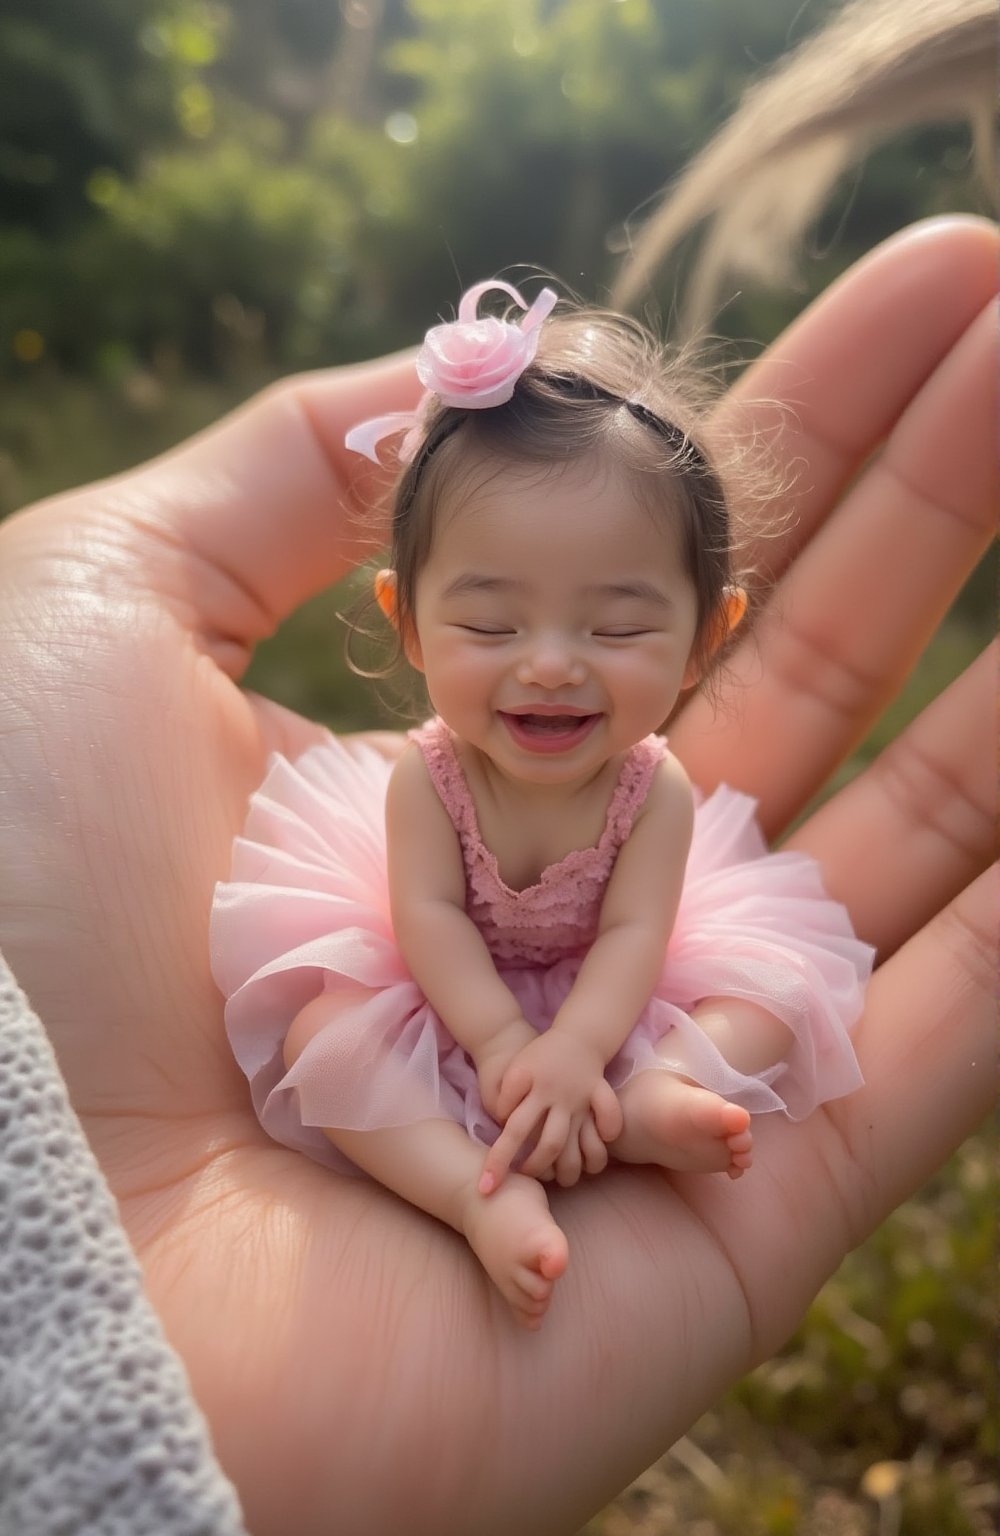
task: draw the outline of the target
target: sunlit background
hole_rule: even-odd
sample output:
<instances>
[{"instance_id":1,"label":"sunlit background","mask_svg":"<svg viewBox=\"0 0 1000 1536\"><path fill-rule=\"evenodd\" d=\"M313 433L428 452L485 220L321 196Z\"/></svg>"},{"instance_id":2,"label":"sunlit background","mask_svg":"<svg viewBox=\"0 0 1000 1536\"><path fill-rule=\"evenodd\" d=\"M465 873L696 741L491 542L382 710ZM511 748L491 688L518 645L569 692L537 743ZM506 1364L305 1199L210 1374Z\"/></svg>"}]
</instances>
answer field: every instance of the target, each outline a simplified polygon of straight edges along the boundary
<instances>
[{"instance_id":1,"label":"sunlit background","mask_svg":"<svg viewBox=\"0 0 1000 1536\"><path fill-rule=\"evenodd\" d=\"M282 372L362 358L412 342L477 278L540 266L585 298L602 301L649 203L733 109L746 82L833 13L826 0L176 0L4 0L0 35L0 516L39 496L134 463L208 422ZM995 1316L989 1282L995 1195L990 1144L973 1139L926 1195L902 1210L828 1285L795 1342L702 1421L689 1439L587 1528L598 1536L986 1536L997 1517L995 1388L989 1339ZM753 356L820 287L884 235L926 212L979 208L965 129L916 131L873 154L843 185L809 242L798 287L725 294L715 328ZM371 689L344 672L334 595L307 606L259 656L251 680L296 707L341 726L383 718ZM993 612L989 579L979 573L904 698L863 750L869 754L972 656ZM646 296L647 314L668 326L691 254L683 252Z\"/></svg>"}]
</instances>

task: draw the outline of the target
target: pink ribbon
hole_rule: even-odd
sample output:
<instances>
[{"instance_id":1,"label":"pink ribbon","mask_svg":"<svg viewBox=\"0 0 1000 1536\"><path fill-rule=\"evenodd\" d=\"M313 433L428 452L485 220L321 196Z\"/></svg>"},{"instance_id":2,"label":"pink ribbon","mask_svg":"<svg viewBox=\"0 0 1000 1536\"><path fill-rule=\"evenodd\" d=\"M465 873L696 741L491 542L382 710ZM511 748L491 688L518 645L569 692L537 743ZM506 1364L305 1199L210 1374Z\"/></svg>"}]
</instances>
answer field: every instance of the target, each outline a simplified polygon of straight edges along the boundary
<instances>
[{"instance_id":1,"label":"pink ribbon","mask_svg":"<svg viewBox=\"0 0 1000 1536\"><path fill-rule=\"evenodd\" d=\"M377 447L383 438L402 431L406 433L399 450L400 462L409 463L417 449L427 405L435 397L447 406L469 409L487 409L506 403L513 394L516 382L536 354L541 323L551 312L558 299L553 289L543 287L530 307L517 289L502 281L485 281L470 288L461 298L457 320L429 329L416 360L416 372L426 389L414 412L389 414L360 423L346 434L346 447L378 463ZM490 316L478 318L477 311L481 296L495 288L504 292L527 312L517 324Z\"/></svg>"}]
</instances>

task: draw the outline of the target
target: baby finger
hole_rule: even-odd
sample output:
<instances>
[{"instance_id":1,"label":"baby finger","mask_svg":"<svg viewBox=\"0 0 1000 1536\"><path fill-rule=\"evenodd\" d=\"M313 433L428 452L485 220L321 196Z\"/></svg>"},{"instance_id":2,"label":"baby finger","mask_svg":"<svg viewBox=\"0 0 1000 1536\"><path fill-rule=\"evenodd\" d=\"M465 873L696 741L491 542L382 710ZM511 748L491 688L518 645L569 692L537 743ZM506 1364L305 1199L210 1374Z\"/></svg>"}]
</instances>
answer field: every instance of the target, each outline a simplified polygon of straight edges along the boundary
<instances>
[{"instance_id":1,"label":"baby finger","mask_svg":"<svg viewBox=\"0 0 1000 1536\"><path fill-rule=\"evenodd\" d=\"M537 1105L530 1098L523 1101L508 1118L499 1136L487 1153L478 1187L479 1193L487 1196L500 1185L518 1154L530 1137L540 1115ZM542 1162L543 1167L553 1162L551 1157Z\"/></svg>"},{"instance_id":2,"label":"baby finger","mask_svg":"<svg viewBox=\"0 0 1000 1536\"><path fill-rule=\"evenodd\" d=\"M555 1164L566 1143L570 1126L570 1118L567 1112L551 1107L546 1117L536 1145L524 1163L521 1171L532 1176L537 1176L542 1172Z\"/></svg>"},{"instance_id":3,"label":"baby finger","mask_svg":"<svg viewBox=\"0 0 1000 1536\"><path fill-rule=\"evenodd\" d=\"M572 1187L579 1181L583 1170L583 1163L580 1142L580 1137L583 1125L590 1117L574 1118L564 1146L556 1159L555 1168L556 1179L560 1186L567 1188Z\"/></svg>"},{"instance_id":4,"label":"baby finger","mask_svg":"<svg viewBox=\"0 0 1000 1536\"><path fill-rule=\"evenodd\" d=\"M581 1127L579 1141L584 1171L590 1176L602 1172L608 1163L609 1157L606 1145L599 1133L591 1116L586 1116Z\"/></svg>"},{"instance_id":5,"label":"baby finger","mask_svg":"<svg viewBox=\"0 0 1000 1536\"><path fill-rule=\"evenodd\" d=\"M617 1095L609 1083L602 1078L595 1089L591 1101L594 1122L599 1135L604 1142L611 1142L621 1134L624 1122L622 1109Z\"/></svg>"}]
</instances>

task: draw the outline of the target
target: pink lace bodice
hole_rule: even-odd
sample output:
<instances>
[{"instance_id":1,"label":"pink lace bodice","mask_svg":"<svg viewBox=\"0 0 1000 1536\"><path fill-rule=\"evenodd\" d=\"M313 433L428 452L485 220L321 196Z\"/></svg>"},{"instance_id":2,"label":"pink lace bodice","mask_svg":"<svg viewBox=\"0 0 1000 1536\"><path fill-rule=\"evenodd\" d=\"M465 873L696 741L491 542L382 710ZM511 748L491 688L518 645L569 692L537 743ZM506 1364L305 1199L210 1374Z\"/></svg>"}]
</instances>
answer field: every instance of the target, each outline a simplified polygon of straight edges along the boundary
<instances>
[{"instance_id":1,"label":"pink lace bodice","mask_svg":"<svg viewBox=\"0 0 1000 1536\"><path fill-rule=\"evenodd\" d=\"M546 965L585 953L596 937L601 905L614 862L648 793L655 769L666 754L666 742L650 735L629 750L608 807L604 831L595 846L572 851L556 863L545 868L537 882L517 892L502 880L495 855L484 845L473 800L448 727L439 719L433 719L411 735L424 756L431 779L460 837L466 878L466 911L480 931L495 961L510 965Z\"/></svg>"}]
</instances>

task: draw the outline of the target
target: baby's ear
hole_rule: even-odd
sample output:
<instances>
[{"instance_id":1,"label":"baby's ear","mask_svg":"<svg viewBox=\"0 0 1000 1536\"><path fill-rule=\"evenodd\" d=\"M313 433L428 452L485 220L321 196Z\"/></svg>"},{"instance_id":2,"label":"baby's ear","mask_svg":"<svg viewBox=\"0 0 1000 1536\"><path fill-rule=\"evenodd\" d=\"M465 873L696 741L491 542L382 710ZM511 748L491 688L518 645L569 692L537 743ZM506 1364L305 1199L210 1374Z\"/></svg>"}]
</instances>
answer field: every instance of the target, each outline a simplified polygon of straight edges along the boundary
<instances>
[{"instance_id":1,"label":"baby's ear","mask_svg":"<svg viewBox=\"0 0 1000 1536\"><path fill-rule=\"evenodd\" d=\"M408 662L418 670L422 669L420 649L415 629L409 621L401 623L398 608L398 585L396 571L389 569L384 569L377 572L374 581L374 593L377 604L386 618L400 636L404 653Z\"/></svg>"},{"instance_id":2,"label":"baby's ear","mask_svg":"<svg viewBox=\"0 0 1000 1536\"><path fill-rule=\"evenodd\" d=\"M682 685L683 689L694 686L701 680L702 673L707 670L708 662L726 642L742 621L746 613L748 601L746 592L741 586L727 585L723 590L722 598L708 625L706 646L703 653L708 660L701 666L693 658L689 661Z\"/></svg>"},{"instance_id":3,"label":"baby's ear","mask_svg":"<svg viewBox=\"0 0 1000 1536\"><path fill-rule=\"evenodd\" d=\"M723 596L712 633L712 646L713 652L721 647L731 636L746 615L748 603L747 591L741 587L734 585L727 585L723 591Z\"/></svg>"},{"instance_id":4,"label":"baby's ear","mask_svg":"<svg viewBox=\"0 0 1000 1536\"><path fill-rule=\"evenodd\" d=\"M377 572L374 579L374 594L377 603L386 618L394 628L397 627L397 580L395 571L388 569L382 569Z\"/></svg>"}]
</instances>

